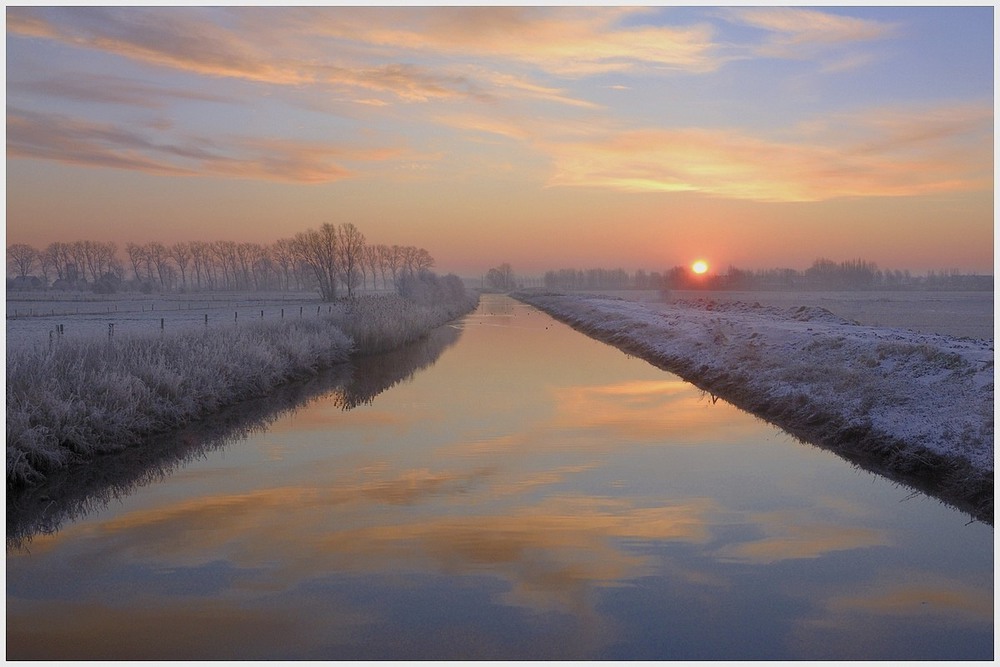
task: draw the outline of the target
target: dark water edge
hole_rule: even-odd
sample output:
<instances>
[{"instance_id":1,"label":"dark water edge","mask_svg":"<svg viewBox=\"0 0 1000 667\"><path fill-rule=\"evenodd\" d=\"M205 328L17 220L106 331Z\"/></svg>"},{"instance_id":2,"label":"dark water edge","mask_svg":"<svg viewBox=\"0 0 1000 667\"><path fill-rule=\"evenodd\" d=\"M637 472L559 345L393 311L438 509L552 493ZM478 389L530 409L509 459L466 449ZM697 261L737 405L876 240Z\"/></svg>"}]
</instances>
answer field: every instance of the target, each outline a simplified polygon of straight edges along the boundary
<instances>
[{"instance_id":1,"label":"dark water edge","mask_svg":"<svg viewBox=\"0 0 1000 667\"><path fill-rule=\"evenodd\" d=\"M645 347L611 335L548 309L526 297L525 302L586 335L648 362L658 368L673 373L714 397L720 398L791 435L800 442L832 452L856 467L881 476L904 487L933 498L969 516L971 520L994 525L993 498L993 472L985 473L967 464L929 452L921 452L919 457L908 453L905 443L885 437L869 429L847 424L840 415L821 406L810 405L808 409L789 403L777 404L748 391L738 377L731 377L726 373L706 374L683 360L662 358Z\"/></svg>"},{"instance_id":2,"label":"dark water edge","mask_svg":"<svg viewBox=\"0 0 1000 667\"><path fill-rule=\"evenodd\" d=\"M381 393L435 363L442 353L460 339L461 329L444 324L417 341L388 352L358 358L323 371L311 378L286 384L266 396L241 402L175 431L151 437L140 443L52 473L43 483L20 490L8 490L6 504L8 551L27 550L34 535L56 533L64 523L77 520L144 486L164 479L187 464L255 433L263 432L275 421L321 398L329 397L345 411L371 402Z\"/></svg>"}]
</instances>

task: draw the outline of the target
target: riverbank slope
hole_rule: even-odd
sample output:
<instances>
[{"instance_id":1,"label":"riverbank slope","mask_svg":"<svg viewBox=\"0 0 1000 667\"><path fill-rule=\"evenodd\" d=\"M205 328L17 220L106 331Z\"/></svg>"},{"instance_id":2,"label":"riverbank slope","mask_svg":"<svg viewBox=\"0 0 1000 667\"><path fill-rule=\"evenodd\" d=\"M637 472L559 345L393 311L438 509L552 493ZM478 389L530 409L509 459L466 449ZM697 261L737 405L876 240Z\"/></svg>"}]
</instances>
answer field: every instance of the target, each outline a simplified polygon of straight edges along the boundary
<instances>
[{"instance_id":1,"label":"riverbank slope","mask_svg":"<svg viewBox=\"0 0 1000 667\"><path fill-rule=\"evenodd\" d=\"M418 284L406 298L399 295L370 296L338 303L321 317L254 322L171 335L127 337L56 342L46 347L7 350L6 367L7 489L34 484L54 470L96 458L101 454L141 445L146 437L176 429L231 404L265 395L282 384L347 361L351 356L383 352L417 339L441 325L474 309L479 299L449 277Z\"/></svg>"},{"instance_id":2,"label":"riverbank slope","mask_svg":"<svg viewBox=\"0 0 1000 667\"><path fill-rule=\"evenodd\" d=\"M993 341L917 333L901 329L862 326L836 316L821 308L805 306L789 308L696 300L657 305L655 310L643 304L607 297L523 292L513 295L592 336L657 365L811 443L834 450L855 463L932 494L991 524L993 520Z\"/></svg>"}]
</instances>

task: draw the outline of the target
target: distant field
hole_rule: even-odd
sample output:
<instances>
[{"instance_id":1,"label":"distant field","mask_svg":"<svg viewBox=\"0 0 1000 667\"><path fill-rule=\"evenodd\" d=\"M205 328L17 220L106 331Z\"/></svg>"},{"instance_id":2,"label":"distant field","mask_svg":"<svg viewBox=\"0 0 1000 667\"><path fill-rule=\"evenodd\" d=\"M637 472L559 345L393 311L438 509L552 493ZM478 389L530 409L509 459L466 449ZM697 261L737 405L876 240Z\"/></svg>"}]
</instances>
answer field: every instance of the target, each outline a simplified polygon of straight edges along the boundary
<instances>
[{"instance_id":1,"label":"distant field","mask_svg":"<svg viewBox=\"0 0 1000 667\"><path fill-rule=\"evenodd\" d=\"M994 338L994 292L885 291L857 292L814 291L810 292L782 291L682 291L676 290L671 292L670 300L693 299L711 299L717 301L738 301L783 307L818 306L844 318L856 321L863 325L902 328L922 332L964 337L989 339ZM629 300L653 303L662 300L658 291L648 290L606 292Z\"/></svg>"},{"instance_id":2,"label":"distant field","mask_svg":"<svg viewBox=\"0 0 1000 667\"><path fill-rule=\"evenodd\" d=\"M263 292L150 295L122 294L8 292L6 300L7 346L47 345L52 332L61 324L67 338L108 336L109 324L114 324L114 336L158 333L163 319L163 332L174 332L197 326L204 327L207 314L209 327L235 324L250 319L268 319L286 317L314 315L330 306L321 302L316 292ZM670 299L712 299L718 301L740 301L785 307L805 305L820 306L838 315L866 325L904 328L929 333L990 339L994 336L993 292L929 292L875 291L871 292L713 291L672 291ZM631 300L654 303L662 299L655 289L605 292Z\"/></svg>"},{"instance_id":3,"label":"distant field","mask_svg":"<svg viewBox=\"0 0 1000 667\"><path fill-rule=\"evenodd\" d=\"M109 335L109 324L114 324L114 336L153 334L161 332L161 318L164 333L177 332L195 327L207 326L231 326L253 319L274 319L287 317L316 316L318 307L324 314L330 306L321 302L316 292L223 293L148 295L131 294L107 295L64 293L8 292L6 300L6 324L7 347L46 345L61 324L66 339Z\"/></svg>"}]
</instances>

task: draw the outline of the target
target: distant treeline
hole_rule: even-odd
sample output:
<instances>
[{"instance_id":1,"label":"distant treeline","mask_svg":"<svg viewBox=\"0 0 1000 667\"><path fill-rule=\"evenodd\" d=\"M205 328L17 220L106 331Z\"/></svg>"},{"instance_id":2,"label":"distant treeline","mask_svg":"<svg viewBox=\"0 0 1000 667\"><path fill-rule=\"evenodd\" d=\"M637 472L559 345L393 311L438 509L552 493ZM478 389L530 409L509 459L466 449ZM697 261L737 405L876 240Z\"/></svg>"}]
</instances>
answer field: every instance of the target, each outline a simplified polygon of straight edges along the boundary
<instances>
[{"instance_id":1,"label":"distant treeline","mask_svg":"<svg viewBox=\"0 0 1000 667\"><path fill-rule=\"evenodd\" d=\"M77 241L52 243L41 250L25 243L7 246L7 289L40 289L83 290L104 293L123 291L149 292L248 290L252 291L317 289L324 300L333 300L341 287L351 296L357 288L397 288L403 276L411 276L431 268L435 261L426 249L409 246L370 244L353 224L347 223L336 226L328 223L269 244L230 241L159 243L126 243L124 257L114 242Z\"/></svg>"},{"instance_id":2,"label":"distant treeline","mask_svg":"<svg viewBox=\"0 0 1000 667\"><path fill-rule=\"evenodd\" d=\"M837 262L827 259L818 259L804 271L793 269L744 270L730 265L724 274L695 274L688 267L677 266L662 272L640 270L630 273L623 269L565 269L546 271L542 281L545 288L563 290L607 290L648 289L665 290L673 289L752 290L984 290L993 290L993 276L965 274L955 270L935 272L931 271L924 275L915 275L907 270L880 270L875 263L859 260Z\"/></svg>"}]
</instances>

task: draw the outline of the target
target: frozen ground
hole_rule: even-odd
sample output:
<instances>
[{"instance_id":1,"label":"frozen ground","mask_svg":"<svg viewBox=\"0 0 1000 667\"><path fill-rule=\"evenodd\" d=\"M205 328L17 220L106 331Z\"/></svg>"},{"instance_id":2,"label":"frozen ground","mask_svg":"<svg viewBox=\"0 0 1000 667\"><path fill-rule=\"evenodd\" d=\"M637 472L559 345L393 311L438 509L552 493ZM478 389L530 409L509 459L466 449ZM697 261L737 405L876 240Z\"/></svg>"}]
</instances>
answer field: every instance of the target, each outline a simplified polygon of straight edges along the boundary
<instances>
[{"instance_id":1,"label":"frozen ground","mask_svg":"<svg viewBox=\"0 0 1000 667\"><path fill-rule=\"evenodd\" d=\"M109 324L113 324L116 337L157 333L161 331L169 334L201 329L207 327L230 326L240 322L311 316L330 313L330 304L321 304L317 292L261 292L201 293L160 295L123 294L102 296L89 293L68 293L8 292L6 300L6 342L8 349L46 345L62 324L65 340L78 340L109 335Z\"/></svg>"},{"instance_id":2,"label":"frozen ground","mask_svg":"<svg viewBox=\"0 0 1000 667\"><path fill-rule=\"evenodd\" d=\"M719 302L743 302L787 308L803 305L819 306L846 319L870 326L902 328L916 331L953 336L990 339L994 337L994 293L981 291L917 291L887 290L863 291L691 291L673 290L665 303L703 298ZM623 290L598 293L650 304L661 304L665 301L658 290Z\"/></svg>"},{"instance_id":3,"label":"frozen ground","mask_svg":"<svg viewBox=\"0 0 1000 667\"><path fill-rule=\"evenodd\" d=\"M939 496L973 506L977 515L992 514L993 436L993 340L953 337L898 328L859 325L818 306L781 307L744 302L676 299L669 303L644 303L606 296L524 293L517 296L585 332L672 371L699 386L762 417L807 440L853 456L873 459L876 468L919 477L934 487Z\"/></svg>"}]
</instances>

